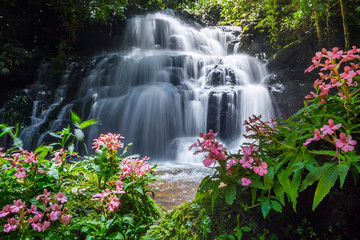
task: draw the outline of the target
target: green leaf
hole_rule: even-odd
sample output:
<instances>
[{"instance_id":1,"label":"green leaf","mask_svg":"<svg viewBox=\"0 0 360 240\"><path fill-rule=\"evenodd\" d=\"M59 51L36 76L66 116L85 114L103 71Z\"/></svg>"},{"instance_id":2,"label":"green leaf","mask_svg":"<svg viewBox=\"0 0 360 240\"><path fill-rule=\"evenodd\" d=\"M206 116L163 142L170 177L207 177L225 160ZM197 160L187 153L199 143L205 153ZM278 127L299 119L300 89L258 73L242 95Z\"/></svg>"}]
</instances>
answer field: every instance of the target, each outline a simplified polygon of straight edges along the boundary
<instances>
[{"instance_id":1,"label":"green leaf","mask_svg":"<svg viewBox=\"0 0 360 240\"><path fill-rule=\"evenodd\" d=\"M71 111L71 119L74 124L77 123L77 124L81 124L82 120L81 119L75 112Z\"/></svg>"},{"instance_id":2,"label":"green leaf","mask_svg":"<svg viewBox=\"0 0 360 240\"><path fill-rule=\"evenodd\" d=\"M48 131L50 132L48 132L49 134L50 135L56 138L62 139L62 136L56 133Z\"/></svg>"},{"instance_id":3,"label":"green leaf","mask_svg":"<svg viewBox=\"0 0 360 240\"><path fill-rule=\"evenodd\" d=\"M214 209L215 201L219 194L219 189L220 181L215 181L213 185L212 186L213 193L212 197L211 208L213 212Z\"/></svg>"},{"instance_id":4,"label":"green leaf","mask_svg":"<svg viewBox=\"0 0 360 240\"><path fill-rule=\"evenodd\" d=\"M279 202L275 200L271 200L271 205L272 209L274 209L276 211L281 213L282 211L282 206Z\"/></svg>"},{"instance_id":5,"label":"green leaf","mask_svg":"<svg viewBox=\"0 0 360 240\"><path fill-rule=\"evenodd\" d=\"M322 175L330 168L336 164L337 163L325 163L324 165L309 172L301 184L299 191L301 192L305 190L308 186L311 186L314 182L319 180Z\"/></svg>"},{"instance_id":6,"label":"green leaf","mask_svg":"<svg viewBox=\"0 0 360 240\"><path fill-rule=\"evenodd\" d=\"M81 123L79 127L81 128L79 129L83 129L87 127L98 123L95 119L92 119L85 121Z\"/></svg>"},{"instance_id":7,"label":"green leaf","mask_svg":"<svg viewBox=\"0 0 360 240\"><path fill-rule=\"evenodd\" d=\"M225 199L228 205L232 205L232 204L236 198L236 187L233 183L232 185L226 187L225 192Z\"/></svg>"},{"instance_id":8,"label":"green leaf","mask_svg":"<svg viewBox=\"0 0 360 240\"><path fill-rule=\"evenodd\" d=\"M107 236L107 238L114 239L124 239L124 236L119 232L115 232Z\"/></svg>"},{"instance_id":9,"label":"green leaf","mask_svg":"<svg viewBox=\"0 0 360 240\"><path fill-rule=\"evenodd\" d=\"M296 208L297 202L298 192L302 177L302 175L301 171L296 171L294 174L290 187L291 188L290 193L290 197L291 201L293 204L293 208L296 213Z\"/></svg>"},{"instance_id":10,"label":"green leaf","mask_svg":"<svg viewBox=\"0 0 360 240\"><path fill-rule=\"evenodd\" d=\"M140 187L137 187L133 190L135 190L141 194L142 195L144 195L144 193L143 189L139 186Z\"/></svg>"},{"instance_id":11,"label":"green leaf","mask_svg":"<svg viewBox=\"0 0 360 240\"><path fill-rule=\"evenodd\" d=\"M284 192L285 194L284 190L280 184L280 182L279 184L278 182L274 184L273 188L275 195L279 201L282 205L285 205Z\"/></svg>"},{"instance_id":12,"label":"green leaf","mask_svg":"<svg viewBox=\"0 0 360 240\"><path fill-rule=\"evenodd\" d=\"M53 163L50 169L47 173L47 175L54 177L56 180L59 180L59 175L57 167L55 163Z\"/></svg>"},{"instance_id":13,"label":"green leaf","mask_svg":"<svg viewBox=\"0 0 360 240\"><path fill-rule=\"evenodd\" d=\"M336 151L322 150L312 150L314 151L310 151L310 153L320 155L326 155L330 156L335 157L335 156L340 158L341 160L345 160L344 156L340 154L339 155Z\"/></svg>"},{"instance_id":14,"label":"green leaf","mask_svg":"<svg viewBox=\"0 0 360 240\"><path fill-rule=\"evenodd\" d=\"M1 137L6 134L10 132L12 132L10 131L16 127L3 127L2 129L2 133L0 133L0 137Z\"/></svg>"},{"instance_id":15,"label":"green leaf","mask_svg":"<svg viewBox=\"0 0 360 240\"><path fill-rule=\"evenodd\" d=\"M243 226L242 228L241 226L241 230L245 232L250 232L252 229L251 228L247 226Z\"/></svg>"},{"instance_id":16,"label":"green leaf","mask_svg":"<svg viewBox=\"0 0 360 240\"><path fill-rule=\"evenodd\" d=\"M339 168L338 166L334 166L331 168L322 175L317 186L314 197L312 210L314 211L315 209L318 205L329 192L330 190L334 185L339 175Z\"/></svg>"},{"instance_id":17,"label":"green leaf","mask_svg":"<svg viewBox=\"0 0 360 240\"><path fill-rule=\"evenodd\" d=\"M350 166L347 162L343 162L343 160L340 164L339 171L340 187L342 188L343 185L346 178L348 172L350 168Z\"/></svg>"},{"instance_id":18,"label":"green leaf","mask_svg":"<svg viewBox=\"0 0 360 240\"><path fill-rule=\"evenodd\" d=\"M267 199L261 203L261 209L264 219L266 218L266 217L269 213L271 209L271 204L269 199Z\"/></svg>"}]
</instances>

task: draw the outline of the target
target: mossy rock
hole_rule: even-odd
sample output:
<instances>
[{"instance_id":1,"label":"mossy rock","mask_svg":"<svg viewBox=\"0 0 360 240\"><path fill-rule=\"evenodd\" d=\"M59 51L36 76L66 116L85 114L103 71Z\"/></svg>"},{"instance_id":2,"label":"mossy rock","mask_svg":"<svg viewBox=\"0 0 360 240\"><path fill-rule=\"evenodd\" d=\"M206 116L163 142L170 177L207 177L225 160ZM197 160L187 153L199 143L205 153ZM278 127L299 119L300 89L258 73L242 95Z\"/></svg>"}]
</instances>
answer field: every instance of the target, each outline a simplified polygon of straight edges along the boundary
<instances>
[{"instance_id":1,"label":"mossy rock","mask_svg":"<svg viewBox=\"0 0 360 240\"><path fill-rule=\"evenodd\" d=\"M300 194L298 201L297 211L295 212L290 204L283 208L281 213L271 211L265 220L262 215L260 207L244 209L244 202L249 203L251 198L251 194L249 190L241 187L237 188L237 195L236 199L232 205L226 204L224 187L219 189L219 195L215 202L213 210L211 206L212 198L211 193L207 193L193 201L180 206L167 213L153 226L150 229L142 239L144 240L177 239L236 239L234 236L236 227L249 227L251 231L243 233L242 239L258 240L259 239L283 240L292 239L304 240L311 239L317 240L330 239L360 239L360 234L356 230L360 223L360 219L356 216L360 210L360 206L357 202L360 196L360 186L350 181L345 184L343 188L334 188L331 192L317 208L315 211L311 211L314 189L308 189ZM230 234L233 238L229 237Z\"/></svg>"}]
</instances>

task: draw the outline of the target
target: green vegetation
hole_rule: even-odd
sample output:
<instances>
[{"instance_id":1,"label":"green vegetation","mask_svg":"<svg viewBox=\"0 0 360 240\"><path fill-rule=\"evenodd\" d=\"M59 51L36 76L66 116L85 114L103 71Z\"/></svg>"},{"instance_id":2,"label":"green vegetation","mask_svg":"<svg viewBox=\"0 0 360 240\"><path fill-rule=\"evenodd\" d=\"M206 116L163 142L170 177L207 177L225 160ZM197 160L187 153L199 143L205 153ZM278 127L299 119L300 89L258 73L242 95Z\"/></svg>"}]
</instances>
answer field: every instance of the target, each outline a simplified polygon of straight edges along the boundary
<instances>
[{"instance_id":1,"label":"green vegetation","mask_svg":"<svg viewBox=\"0 0 360 240\"><path fill-rule=\"evenodd\" d=\"M147 163L148 158L140 159L135 155L122 158L129 148L120 141L122 137L118 134L101 135L98 139L94 139L95 154L82 157L73 151L75 143L82 143L84 136L83 129L97 122L93 120L82 121L76 114L72 112L73 128L68 127L57 133L49 133L59 141L46 145L42 145L32 152L22 149L22 142L18 137L18 129L1 124L2 133L0 137L8 133L14 140L12 147L5 151L1 148L0 159L1 168L0 175L0 207L0 238L5 239L106 239L112 238L121 239L139 239L160 216L160 212L152 199L148 196L152 191L147 185L157 179L153 176L154 168ZM120 148L124 148L123 153L117 153Z\"/></svg>"}]
</instances>

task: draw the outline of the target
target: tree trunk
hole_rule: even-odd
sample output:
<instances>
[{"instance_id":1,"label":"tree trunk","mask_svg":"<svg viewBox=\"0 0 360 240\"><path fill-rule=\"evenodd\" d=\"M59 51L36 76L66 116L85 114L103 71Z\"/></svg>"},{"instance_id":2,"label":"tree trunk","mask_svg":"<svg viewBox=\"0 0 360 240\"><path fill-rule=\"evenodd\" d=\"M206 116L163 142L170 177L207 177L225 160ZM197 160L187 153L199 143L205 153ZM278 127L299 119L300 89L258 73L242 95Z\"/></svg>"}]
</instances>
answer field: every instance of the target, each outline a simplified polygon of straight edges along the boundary
<instances>
[{"instance_id":1,"label":"tree trunk","mask_svg":"<svg viewBox=\"0 0 360 240\"><path fill-rule=\"evenodd\" d=\"M330 48L331 46L330 47L331 43L331 38L330 29L329 22L330 6L330 0L328 0L327 8L326 17L327 34L327 42L328 46L326 47Z\"/></svg>"},{"instance_id":2,"label":"tree trunk","mask_svg":"<svg viewBox=\"0 0 360 240\"><path fill-rule=\"evenodd\" d=\"M345 17L344 7L343 2L342 0L339 0L341 7L341 11L343 23L344 34L345 46L345 50L347 50L351 47L350 46L349 32Z\"/></svg>"},{"instance_id":3,"label":"tree trunk","mask_svg":"<svg viewBox=\"0 0 360 240\"><path fill-rule=\"evenodd\" d=\"M323 44L323 39L322 30L320 26L319 15L318 17L317 11L314 11L315 22L317 34L318 41L320 48Z\"/></svg>"}]
</instances>

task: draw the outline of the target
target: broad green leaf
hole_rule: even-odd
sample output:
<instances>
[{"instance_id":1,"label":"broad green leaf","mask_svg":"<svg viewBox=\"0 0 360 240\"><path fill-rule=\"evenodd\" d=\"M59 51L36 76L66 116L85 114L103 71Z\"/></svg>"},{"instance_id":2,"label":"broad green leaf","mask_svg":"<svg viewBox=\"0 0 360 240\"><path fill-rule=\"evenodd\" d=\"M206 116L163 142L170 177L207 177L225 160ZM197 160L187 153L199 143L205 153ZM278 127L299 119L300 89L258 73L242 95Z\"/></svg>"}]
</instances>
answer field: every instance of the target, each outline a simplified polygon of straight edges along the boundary
<instances>
[{"instance_id":1,"label":"broad green leaf","mask_svg":"<svg viewBox=\"0 0 360 240\"><path fill-rule=\"evenodd\" d=\"M284 190L280 184L280 182L279 184L278 182L274 184L273 188L275 195L282 205L285 205L284 192L285 194Z\"/></svg>"},{"instance_id":2,"label":"broad green leaf","mask_svg":"<svg viewBox=\"0 0 360 240\"><path fill-rule=\"evenodd\" d=\"M119 232L115 232L107 236L107 238L114 239L121 239L119 240L124 239L124 236Z\"/></svg>"},{"instance_id":3,"label":"broad green leaf","mask_svg":"<svg viewBox=\"0 0 360 240\"><path fill-rule=\"evenodd\" d=\"M140 187L137 187L134 189L142 195L144 195L144 193L143 189L139 186Z\"/></svg>"},{"instance_id":4,"label":"broad green leaf","mask_svg":"<svg viewBox=\"0 0 360 240\"><path fill-rule=\"evenodd\" d=\"M237 229L236 233L235 234L237 238L237 239L241 240L242 238L242 233L241 229ZM235 240L235 238L233 239Z\"/></svg>"},{"instance_id":5,"label":"broad green leaf","mask_svg":"<svg viewBox=\"0 0 360 240\"><path fill-rule=\"evenodd\" d=\"M266 217L269 213L271 209L271 204L269 199L267 199L261 203L261 209L264 219L266 218Z\"/></svg>"},{"instance_id":6,"label":"broad green leaf","mask_svg":"<svg viewBox=\"0 0 360 240\"><path fill-rule=\"evenodd\" d=\"M315 209L318 205L329 192L330 190L334 185L339 175L339 168L338 166L334 166L331 168L322 175L317 186L314 197L312 210L314 211Z\"/></svg>"},{"instance_id":7,"label":"broad green leaf","mask_svg":"<svg viewBox=\"0 0 360 240\"><path fill-rule=\"evenodd\" d=\"M281 213L282 211L282 206L279 202L275 200L271 200L271 208L275 210L276 211Z\"/></svg>"},{"instance_id":8,"label":"broad green leaf","mask_svg":"<svg viewBox=\"0 0 360 240\"><path fill-rule=\"evenodd\" d=\"M226 187L225 192L225 199L228 205L232 205L232 204L236 198L236 187L233 183L232 185Z\"/></svg>"},{"instance_id":9,"label":"broad green leaf","mask_svg":"<svg viewBox=\"0 0 360 240\"><path fill-rule=\"evenodd\" d=\"M85 121L81 123L79 127L81 128L79 129L83 129L87 127L98 123L95 119L92 119Z\"/></svg>"},{"instance_id":10,"label":"broad green leaf","mask_svg":"<svg viewBox=\"0 0 360 240\"><path fill-rule=\"evenodd\" d=\"M71 118L73 123L76 124L74 123L81 124L82 120L81 119L75 112L71 111Z\"/></svg>"},{"instance_id":11,"label":"broad green leaf","mask_svg":"<svg viewBox=\"0 0 360 240\"><path fill-rule=\"evenodd\" d=\"M55 163L53 163L50 169L47 173L47 175L54 177L56 180L59 180L59 175L57 167Z\"/></svg>"},{"instance_id":12,"label":"broad green leaf","mask_svg":"<svg viewBox=\"0 0 360 240\"><path fill-rule=\"evenodd\" d=\"M241 226L241 230L245 232L250 232L252 229L251 228L247 226L243 226L242 228Z\"/></svg>"},{"instance_id":13,"label":"broad green leaf","mask_svg":"<svg viewBox=\"0 0 360 240\"><path fill-rule=\"evenodd\" d=\"M1 137L6 134L10 132L12 132L10 131L16 127L5 127L1 129L2 131L2 133L0 133L0 137Z\"/></svg>"},{"instance_id":14,"label":"broad green leaf","mask_svg":"<svg viewBox=\"0 0 360 240\"><path fill-rule=\"evenodd\" d=\"M308 186L311 186L314 182L319 180L322 175L330 168L336 164L337 163L327 163L322 166L318 168L316 168L312 171L309 172L301 184L299 191L301 192L305 190Z\"/></svg>"},{"instance_id":15,"label":"broad green leaf","mask_svg":"<svg viewBox=\"0 0 360 240\"><path fill-rule=\"evenodd\" d=\"M56 138L62 139L62 136L56 133L48 131L48 134Z\"/></svg>"},{"instance_id":16,"label":"broad green leaf","mask_svg":"<svg viewBox=\"0 0 360 240\"><path fill-rule=\"evenodd\" d=\"M289 179L286 175L285 177L285 171L281 169L278 173L277 176L282 187L285 193L290 194L291 188Z\"/></svg>"},{"instance_id":17,"label":"broad green leaf","mask_svg":"<svg viewBox=\"0 0 360 240\"><path fill-rule=\"evenodd\" d=\"M211 206L212 212L214 209L215 201L219 194L219 189L220 181L215 181L215 182L212 186L212 190L213 192Z\"/></svg>"},{"instance_id":18,"label":"broad green leaf","mask_svg":"<svg viewBox=\"0 0 360 240\"><path fill-rule=\"evenodd\" d=\"M255 188L251 188L251 193L252 201L252 205L256 205L255 204L257 193L256 194L257 190L256 188Z\"/></svg>"},{"instance_id":19,"label":"broad green leaf","mask_svg":"<svg viewBox=\"0 0 360 240\"><path fill-rule=\"evenodd\" d=\"M310 153L318 155L326 155L330 156L335 157L335 156L340 158L340 159L344 161L345 159L343 155L339 154L335 151L323 150L312 150L314 151L310 151Z\"/></svg>"},{"instance_id":20,"label":"broad green leaf","mask_svg":"<svg viewBox=\"0 0 360 240\"><path fill-rule=\"evenodd\" d=\"M350 165L346 162L341 161L340 164L339 171L340 187L342 188L343 185L346 178L348 172L350 168Z\"/></svg>"},{"instance_id":21,"label":"broad green leaf","mask_svg":"<svg viewBox=\"0 0 360 240\"><path fill-rule=\"evenodd\" d=\"M293 208L296 213L296 210L297 200L299 188L301 181L302 177L302 173L301 171L297 171L295 172L290 185L291 190L290 191L290 197L291 201L293 204Z\"/></svg>"}]
</instances>

